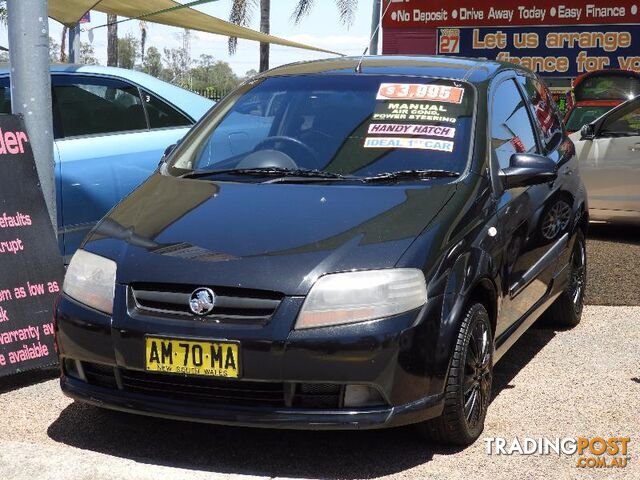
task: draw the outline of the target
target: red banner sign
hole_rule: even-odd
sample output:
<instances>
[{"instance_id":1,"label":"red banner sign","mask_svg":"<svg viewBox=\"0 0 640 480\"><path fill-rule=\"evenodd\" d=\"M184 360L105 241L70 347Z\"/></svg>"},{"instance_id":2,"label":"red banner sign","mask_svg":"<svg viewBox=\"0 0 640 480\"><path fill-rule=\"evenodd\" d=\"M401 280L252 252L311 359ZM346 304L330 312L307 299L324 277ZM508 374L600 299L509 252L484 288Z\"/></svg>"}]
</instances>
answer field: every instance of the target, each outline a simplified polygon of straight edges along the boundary
<instances>
[{"instance_id":1,"label":"red banner sign","mask_svg":"<svg viewBox=\"0 0 640 480\"><path fill-rule=\"evenodd\" d=\"M445 27L489 26L566 25L627 24L640 23L640 0L550 0L494 0L486 4L473 0L458 0L454 2L447 0L383 0L384 9L391 2L390 6L383 19L383 26L388 28Z\"/></svg>"}]
</instances>

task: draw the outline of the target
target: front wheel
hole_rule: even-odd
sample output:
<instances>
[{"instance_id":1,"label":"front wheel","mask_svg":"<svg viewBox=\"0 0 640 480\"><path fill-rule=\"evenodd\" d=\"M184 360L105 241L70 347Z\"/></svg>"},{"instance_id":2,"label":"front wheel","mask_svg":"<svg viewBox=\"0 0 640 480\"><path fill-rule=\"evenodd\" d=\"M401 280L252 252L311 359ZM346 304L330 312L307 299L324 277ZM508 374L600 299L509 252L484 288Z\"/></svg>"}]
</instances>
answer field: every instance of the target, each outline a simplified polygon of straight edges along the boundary
<instances>
[{"instance_id":1,"label":"front wheel","mask_svg":"<svg viewBox=\"0 0 640 480\"><path fill-rule=\"evenodd\" d=\"M445 392L445 407L441 416L418 425L419 432L430 439L442 443L467 446L473 443L482 433L487 410L490 399L493 368L493 334L488 314L483 304L475 303L468 308L461 326L455 346Z\"/></svg>"}]
</instances>

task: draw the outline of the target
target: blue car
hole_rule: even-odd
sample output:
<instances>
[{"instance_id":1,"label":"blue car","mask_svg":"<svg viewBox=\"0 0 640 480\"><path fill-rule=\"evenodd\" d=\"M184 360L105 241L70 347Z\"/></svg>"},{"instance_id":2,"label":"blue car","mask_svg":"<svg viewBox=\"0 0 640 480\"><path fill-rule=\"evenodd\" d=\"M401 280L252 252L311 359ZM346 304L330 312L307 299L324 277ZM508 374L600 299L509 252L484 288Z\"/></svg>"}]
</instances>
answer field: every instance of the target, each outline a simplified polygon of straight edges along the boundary
<instances>
[{"instance_id":1,"label":"blue car","mask_svg":"<svg viewBox=\"0 0 640 480\"><path fill-rule=\"evenodd\" d=\"M215 103L198 95L140 72L110 67L65 65L51 65L57 213L59 246L67 264L85 236L108 211L146 179L156 168L165 148L177 142ZM11 113L11 99L9 86L9 68L0 68L0 113Z\"/></svg>"}]
</instances>

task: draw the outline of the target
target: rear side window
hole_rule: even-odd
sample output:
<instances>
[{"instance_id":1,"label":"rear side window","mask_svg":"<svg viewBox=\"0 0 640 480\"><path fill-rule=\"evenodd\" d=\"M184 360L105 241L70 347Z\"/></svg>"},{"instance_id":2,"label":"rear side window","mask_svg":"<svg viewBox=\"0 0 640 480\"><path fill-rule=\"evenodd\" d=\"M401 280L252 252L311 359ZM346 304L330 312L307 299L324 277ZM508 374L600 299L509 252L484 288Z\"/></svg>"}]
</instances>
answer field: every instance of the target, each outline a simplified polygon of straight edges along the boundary
<instances>
[{"instance_id":1,"label":"rear side window","mask_svg":"<svg viewBox=\"0 0 640 480\"><path fill-rule=\"evenodd\" d=\"M9 78L0 79L0 114L11 114L11 92L9 86Z\"/></svg>"},{"instance_id":2,"label":"rear side window","mask_svg":"<svg viewBox=\"0 0 640 480\"><path fill-rule=\"evenodd\" d=\"M188 126L193 125L192 121L180 112L165 102L149 92L143 91L143 97L149 121L150 129Z\"/></svg>"},{"instance_id":3,"label":"rear side window","mask_svg":"<svg viewBox=\"0 0 640 480\"><path fill-rule=\"evenodd\" d=\"M54 124L58 124L57 138L104 134L147 129L147 124L141 99L137 88L124 82L112 79L71 77L53 77L53 106Z\"/></svg>"},{"instance_id":4,"label":"rear side window","mask_svg":"<svg viewBox=\"0 0 640 480\"><path fill-rule=\"evenodd\" d=\"M514 80L506 80L499 84L496 88L492 103L491 129L491 144L493 152L497 159L501 169L508 168L511 156L516 153L535 153L537 149L536 139L527 108L524 100Z\"/></svg>"},{"instance_id":5,"label":"rear side window","mask_svg":"<svg viewBox=\"0 0 640 480\"><path fill-rule=\"evenodd\" d=\"M558 113L557 107L548 89L542 82L537 79L526 76L518 78L525 91L533 111L535 123L544 147L555 147L555 145L548 145L555 134L562 131L562 125Z\"/></svg>"}]
</instances>

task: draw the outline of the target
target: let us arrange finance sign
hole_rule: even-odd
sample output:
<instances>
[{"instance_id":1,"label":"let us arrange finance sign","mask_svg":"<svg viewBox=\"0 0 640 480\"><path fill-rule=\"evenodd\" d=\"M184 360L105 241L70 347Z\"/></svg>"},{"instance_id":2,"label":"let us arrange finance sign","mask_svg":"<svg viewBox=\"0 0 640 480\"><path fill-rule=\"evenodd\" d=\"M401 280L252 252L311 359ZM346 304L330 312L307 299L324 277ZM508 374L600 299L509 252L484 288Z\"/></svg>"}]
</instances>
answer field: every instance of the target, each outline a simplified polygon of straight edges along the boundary
<instances>
[{"instance_id":1,"label":"let us arrange finance sign","mask_svg":"<svg viewBox=\"0 0 640 480\"><path fill-rule=\"evenodd\" d=\"M64 273L62 260L41 189L30 144L22 119L18 116L0 115L0 376L55 364L57 360L54 345L53 307L55 296L60 292Z\"/></svg>"}]
</instances>

